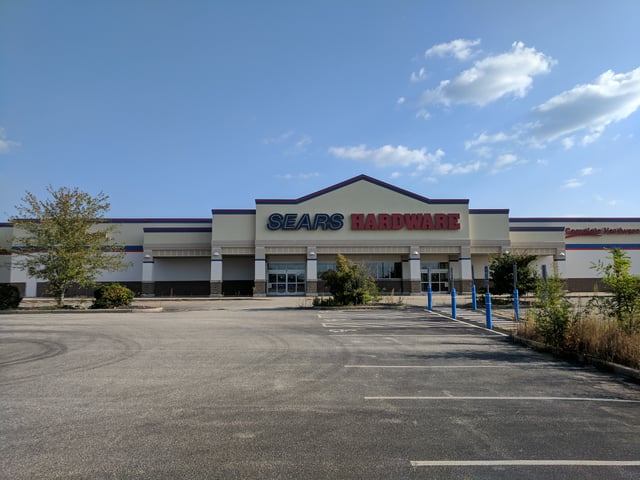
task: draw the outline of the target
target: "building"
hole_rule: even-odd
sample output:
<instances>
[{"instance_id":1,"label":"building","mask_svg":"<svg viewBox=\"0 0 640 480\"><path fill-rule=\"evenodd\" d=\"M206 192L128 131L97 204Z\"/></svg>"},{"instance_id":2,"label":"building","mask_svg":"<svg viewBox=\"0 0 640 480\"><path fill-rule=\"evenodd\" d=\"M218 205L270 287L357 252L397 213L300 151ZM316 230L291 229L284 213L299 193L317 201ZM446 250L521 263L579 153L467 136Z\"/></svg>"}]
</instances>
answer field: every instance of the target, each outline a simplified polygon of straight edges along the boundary
<instances>
[{"instance_id":1,"label":"building","mask_svg":"<svg viewBox=\"0 0 640 480\"><path fill-rule=\"evenodd\" d=\"M474 281L481 287L484 283L484 267L490 263L492 256L506 252L535 254L537 269L545 265L549 272L557 270L572 291L592 291L597 281L592 263L607 258L607 248L620 247L632 258L634 274L640 274L640 218L509 218L509 209L470 209L468 199L430 199L367 176L362 175L297 199L257 199L253 210L212 210L211 217L194 219L110 219L119 229L118 242L125 245L126 259L132 265L127 271L103 274L99 282L121 282L143 295L169 296L272 295L317 295L323 293L322 272L335 266L336 255L340 253L368 267L384 292L407 295L418 295L425 291L430 278L434 292L447 292L453 284L459 292L469 292ZM28 276L14 264L21 246L13 244L13 225L0 223L0 283L15 283L26 298L46 294L46 284Z\"/></svg>"}]
</instances>

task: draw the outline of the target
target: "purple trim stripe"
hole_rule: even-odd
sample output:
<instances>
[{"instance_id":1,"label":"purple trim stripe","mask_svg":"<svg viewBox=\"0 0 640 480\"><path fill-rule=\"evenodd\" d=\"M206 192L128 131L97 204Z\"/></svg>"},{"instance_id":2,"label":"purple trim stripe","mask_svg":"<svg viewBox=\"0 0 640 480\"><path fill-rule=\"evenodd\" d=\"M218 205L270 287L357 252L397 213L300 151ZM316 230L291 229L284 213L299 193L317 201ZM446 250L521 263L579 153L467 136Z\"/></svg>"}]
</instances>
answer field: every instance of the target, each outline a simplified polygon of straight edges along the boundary
<instances>
[{"instance_id":1,"label":"purple trim stripe","mask_svg":"<svg viewBox=\"0 0 640 480\"><path fill-rule=\"evenodd\" d=\"M212 215L222 215L247 214L251 215L252 214L256 214L256 210L254 209L212 209Z\"/></svg>"},{"instance_id":2,"label":"purple trim stripe","mask_svg":"<svg viewBox=\"0 0 640 480\"><path fill-rule=\"evenodd\" d=\"M516 223L530 223L543 222L566 223L576 223L580 222L584 223L591 222L605 223L612 222L623 222L627 223L636 222L640 223L640 218L636 217L611 217L607 218L603 217L587 217L583 218L577 217L550 217L546 218L542 217L538 218L530 218L510 218L509 221Z\"/></svg>"},{"instance_id":3,"label":"purple trim stripe","mask_svg":"<svg viewBox=\"0 0 640 480\"><path fill-rule=\"evenodd\" d=\"M509 214L509 209L470 209L468 214Z\"/></svg>"},{"instance_id":4,"label":"purple trim stripe","mask_svg":"<svg viewBox=\"0 0 640 480\"><path fill-rule=\"evenodd\" d=\"M551 226L539 227L531 226L529 227L510 227L508 231L517 232L564 232L565 227L561 226L555 227L557 226Z\"/></svg>"},{"instance_id":5,"label":"purple trim stripe","mask_svg":"<svg viewBox=\"0 0 640 480\"><path fill-rule=\"evenodd\" d=\"M211 218L112 218L110 219L105 219L105 223L176 223L180 224L189 223L206 223L211 224Z\"/></svg>"},{"instance_id":6,"label":"purple trim stripe","mask_svg":"<svg viewBox=\"0 0 640 480\"><path fill-rule=\"evenodd\" d=\"M144 233L194 233L203 232L208 233L212 232L212 227L148 227L143 229Z\"/></svg>"},{"instance_id":7,"label":"purple trim stripe","mask_svg":"<svg viewBox=\"0 0 640 480\"><path fill-rule=\"evenodd\" d=\"M620 244L613 243L609 244L566 244L565 246L566 250L599 250L617 248L624 250L640 250L640 244Z\"/></svg>"},{"instance_id":8,"label":"purple trim stripe","mask_svg":"<svg viewBox=\"0 0 640 480\"><path fill-rule=\"evenodd\" d=\"M256 204L299 204L320 196L334 191L362 180L414 199L429 204L461 204L468 205L469 199L430 199L373 178L366 175L360 175L297 199L256 199Z\"/></svg>"}]
</instances>

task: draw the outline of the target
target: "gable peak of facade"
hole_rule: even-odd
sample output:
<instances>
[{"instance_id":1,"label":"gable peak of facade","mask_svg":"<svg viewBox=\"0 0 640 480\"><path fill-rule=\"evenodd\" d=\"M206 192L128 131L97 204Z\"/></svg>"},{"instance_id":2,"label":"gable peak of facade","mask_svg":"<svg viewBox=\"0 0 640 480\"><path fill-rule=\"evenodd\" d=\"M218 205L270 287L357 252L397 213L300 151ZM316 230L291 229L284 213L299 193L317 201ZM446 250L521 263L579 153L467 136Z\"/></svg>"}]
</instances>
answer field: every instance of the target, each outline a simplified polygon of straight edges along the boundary
<instances>
[{"instance_id":1,"label":"gable peak of facade","mask_svg":"<svg viewBox=\"0 0 640 480\"><path fill-rule=\"evenodd\" d=\"M370 184L427 204L452 204L469 205L469 199L432 199L409 191L388 183L382 181L364 174L361 174L318 191L296 199L256 199L256 205L281 204L299 204L353 185L359 182L365 182Z\"/></svg>"}]
</instances>

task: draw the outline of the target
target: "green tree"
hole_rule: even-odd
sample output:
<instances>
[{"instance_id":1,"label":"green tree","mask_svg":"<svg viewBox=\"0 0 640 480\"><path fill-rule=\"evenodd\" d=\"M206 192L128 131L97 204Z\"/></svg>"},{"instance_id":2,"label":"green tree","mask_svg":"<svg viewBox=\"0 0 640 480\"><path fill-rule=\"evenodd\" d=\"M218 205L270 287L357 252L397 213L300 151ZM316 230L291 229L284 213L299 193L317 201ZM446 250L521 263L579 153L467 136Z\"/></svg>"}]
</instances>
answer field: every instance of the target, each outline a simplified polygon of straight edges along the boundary
<instances>
[{"instance_id":1,"label":"green tree","mask_svg":"<svg viewBox=\"0 0 640 480\"><path fill-rule=\"evenodd\" d=\"M564 346L568 329L572 318L573 307L564 290L564 282L555 271L554 274L545 281L539 281L536 290L536 300L533 306L532 313L536 332L543 337L546 343L556 347L560 347Z\"/></svg>"},{"instance_id":2,"label":"green tree","mask_svg":"<svg viewBox=\"0 0 640 480\"><path fill-rule=\"evenodd\" d=\"M329 270L323 273L321 277L325 282L336 303L342 305L353 305L369 303L378 298L378 290L374 279L365 267L354 263L342 255L338 253L336 265L336 270Z\"/></svg>"},{"instance_id":3,"label":"green tree","mask_svg":"<svg viewBox=\"0 0 640 480\"><path fill-rule=\"evenodd\" d=\"M508 253L504 253L493 258L490 265L490 275L492 282L492 293L499 294L503 294L512 293L514 288L513 279L513 265L517 264L517 287L520 295L535 291L538 281L538 275L531 264L536 259L536 255L528 255L524 254L518 255Z\"/></svg>"},{"instance_id":4,"label":"green tree","mask_svg":"<svg viewBox=\"0 0 640 480\"><path fill-rule=\"evenodd\" d=\"M71 286L87 287L95 285L95 278L101 271L115 271L125 269L129 264L124 262L124 252L122 246L115 243L113 236L115 227L105 222L104 215L110 208L107 196L101 192L94 197L76 188L62 187L58 189L48 186L47 191L51 198L42 201L29 191L22 199L22 204L17 206L18 217L11 219L17 234L15 242L20 245L19 257L16 263L31 276L49 281L49 291L56 299L58 306L63 306L65 295Z\"/></svg>"},{"instance_id":5,"label":"green tree","mask_svg":"<svg viewBox=\"0 0 640 480\"><path fill-rule=\"evenodd\" d=\"M607 288L612 293L612 297L595 297L590 301L591 306L596 306L604 313L616 319L621 326L628 330L636 330L640 328L640 277L629 274L632 264L628 254L619 248L611 248L608 256L609 262L599 261L592 264L592 268L602 275L602 281Z\"/></svg>"}]
</instances>

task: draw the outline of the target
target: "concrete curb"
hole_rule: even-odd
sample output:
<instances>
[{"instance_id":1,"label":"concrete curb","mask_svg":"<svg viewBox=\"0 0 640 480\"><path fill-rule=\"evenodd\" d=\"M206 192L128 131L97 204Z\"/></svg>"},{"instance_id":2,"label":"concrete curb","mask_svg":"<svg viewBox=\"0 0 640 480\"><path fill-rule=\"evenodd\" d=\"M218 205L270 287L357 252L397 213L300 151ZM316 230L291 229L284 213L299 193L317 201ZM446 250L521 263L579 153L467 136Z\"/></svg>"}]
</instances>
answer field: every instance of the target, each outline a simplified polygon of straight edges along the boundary
<instances>
[{"instance_id":1,"label":"concrete curb","mask_svg":"<svg viewBox=\"0 0 640 480\"><path fill-rule=\"evenodd\" d=\"M1 310L0 315L17 314L85 314L89 313L93 314L114 313L158 313L164 311L164 307L144 307L146 308L108 309L39 309L35 308L29 309L7 310Z\"/></svg>"}]
</instances>

